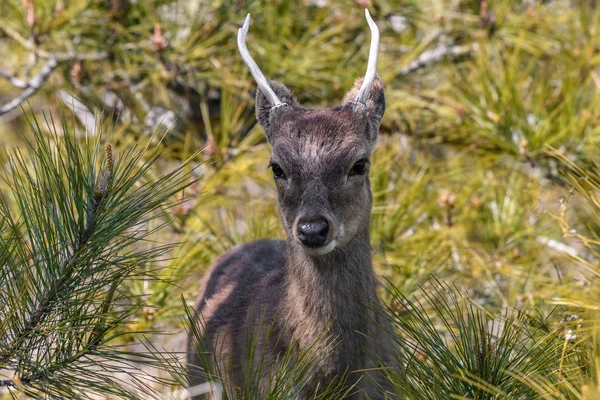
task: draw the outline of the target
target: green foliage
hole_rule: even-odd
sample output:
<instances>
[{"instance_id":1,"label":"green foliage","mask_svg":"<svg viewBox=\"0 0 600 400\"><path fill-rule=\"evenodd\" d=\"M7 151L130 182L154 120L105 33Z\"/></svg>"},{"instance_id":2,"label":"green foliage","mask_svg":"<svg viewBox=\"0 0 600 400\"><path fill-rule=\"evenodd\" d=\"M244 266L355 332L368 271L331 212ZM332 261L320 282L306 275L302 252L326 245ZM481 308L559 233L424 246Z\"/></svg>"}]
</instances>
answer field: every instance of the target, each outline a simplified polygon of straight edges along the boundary
<instances>
[{"instance_id":1,"label":"green foliage","mask_svg":"<svg viewBox=\"0 0 600 400\"><path fill-rule=\"evenodd\" d=\"M567 159L559 152L552 153L567 169L566 178L572 186L572 197L569 201L564 203L560 213L556 217L561 226L565 237L573 240L581 247L582 251L572 255L573 260L579 267L582 278L582 284L577 287L565 286L558 288L558 295L554 298L554 303L580 309L585 319L578 333L583 337L580 342L581 356L585 362L584 372L588 375L588 384L583 387L583 398L593 398L600 395L600 312L599 306L600 293L597 282L600 275L600 265L598 261L600 240L599 234L600 230L600 165L593 163L585 168ZM580 218L574 218L568 214L570 204L577 204L575 215ZM578 227L574 227L572 220L583 221Z\"/></svg>"},{"instance_id":2,"label":"green foliage","mask_svg":"<svg viewBox=\"0 0 600 400\"><path fill-rule=\"evenodd\" d=\"M133 397L136 389L149 395L153 392L140 382L149 378L128 359L128 352L120 349L115 340L125 332L118 330L139 306L139 299L132 298L120 288L123 282L130 279L149 279L152 271L145 272L139 267L149 260L160 258L170 250L171 244L146 249L138 244L149 239L152 232L147 223L162 217L174 194L181 192L190 183L190 173L178 168L158 179L149 179L148 172L160 154L146 147L134 147L122 155L113 156L109 143L102 152L101 136L79 142L73 137L65 118L59 127L49 115L45 127L53 133L49 136L44 134L35 116L30 121L34 139L26 154L17 150L9 153L5 179L10 191L0 198L0 273L0 367L6 379L2 385L21 391L31 397L89 397L93 394ZM119 373L140 377L129 384L115 377ZM153 356L141 354L140 363L153 364Z\"/></svg>"},{"instance_id":3,"label":"green foliage","mask_svg":"<svg viewBox=\"0 0 600 400\"><path fill-rule=\"evenodd\" d=\"M464 399L547 398L564 392L570 399L572 395L566 388L572 389L574 383L580 383L582 378L577 364L571 361L575 348L558 325L553 327L551 320L523 310L507 310L499 314L491 313L469 301L465 295L444 284L433 283L431 288L422 291L418 299L410 300L395 290L393 294L398 317L395 321L402 335L396 339L407 356L406 379L396 379L402 393L410 399L436 399L447 398ZM558 382L562 379L569 379L562 386L562 391ZM541 394L537 387L545 388Z\"/></svg>"},{"instance_id":4,"label":"green foliage","mask_svg":"<svg viewBox=\"0 0 600 400\"><path fill-rule=\"evenodd\" d=\"M181 293L191 306L204 272L215 258L236 244L266 237L283 237L273 185L267 169L269 150L253 112L254 85L236 50L235 35L247 12L253 17L247 45L266 75L291 87L302 102L317 106L336 106L355 78L364 73L368 36L362 10L368 6L380 29L382 40L378 71L386 85L387 108L370 174L375 198L371 230L376 271L396 289L381 294L388 305L406 298L413 304L395 323L425 357L412 359L412 374L396 385L419 399L418 387L437 398L447 398L445 389L465 398L517 397L516 392L532 398L593 399L600 396L600 340L598 335L600 210L600 181L596 155L599 142L599 10L591 1L445 1L290 1L184 0L116 1L92 0L11 0L0 2L0 53L4 54L1 72L26 81L35 77L52 56L60 56L56 69L30 102L39 120L42 107L73 109L62 89L80 98L90 115L102 114L102 129L114 126L113 147L120 154L157 129L168 132L154 165L171 171L201 147L206 161L203 180L185 191L196 200L175 206L173 221L146 221L146 225L158 242L182 244L161 251L150 239L143 242L144 252L168 255L169 260L142 259L143 268L124 269L134 276L151 272L156 280L124 279L119 285L119 307L139 300L143 308L121 308L107 320L127 323L109 332L121 335L104 345L131 344L134 338L125 331L181 330ZM51 217L37 217L51 240L76 238L86 221L77 218L77 228L52 226L75 212L71 197L38 191L58 205ZM0 117L0 140L10 146L34 141L19 110ZM482 364L497 379L489 383L466 355L477 354L481 343L488 344L489 355L510 353L510 357ZM443 289L428 301L417 302L433 276L467 291L468 301ZM22 92L2 76L0 80L0 106ZM21 215L8 187L0 186L6 205L2 215ZM93 131L77 109L75 133L92 138ZM99 163L86 179L88 194L103 177ZM99 281L89 296L101 296L110 288L108 274ZM442 363L448 379L435 381L433 359ZM29 213L47 212L46 208L28 199ZM172 346L169 338L154 336L156 348ZM154 166L144 170L148 177L160 176ZM21 231L28 229L23 220L16 220ZM576 340L563 341L569 329ZM10 166L8 159L0 154L0 163ZM100 322L91 313L89 325ZM539 349L553 350L539 357ZM544 323L532 327L532 318ZM40 233L36 240L47 243Z\"/></svg>"}]
</instances>

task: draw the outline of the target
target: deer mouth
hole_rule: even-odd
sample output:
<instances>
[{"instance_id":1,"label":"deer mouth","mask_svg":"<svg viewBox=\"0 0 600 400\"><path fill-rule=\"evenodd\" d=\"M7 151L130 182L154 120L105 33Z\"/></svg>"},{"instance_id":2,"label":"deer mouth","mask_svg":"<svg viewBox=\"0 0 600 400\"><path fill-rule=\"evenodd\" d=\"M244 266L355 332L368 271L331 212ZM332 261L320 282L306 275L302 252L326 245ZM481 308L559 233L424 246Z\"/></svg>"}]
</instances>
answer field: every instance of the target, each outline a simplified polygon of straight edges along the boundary
<instances>
[{"instance_id":1,"label":"deer mouth","mask_svg":"<svg viewBox=\"0 0 600 400\"><path fill-rule=\"evenodd\" d=\"M336 239L333 239L333 240L326 244L318 247L311 247L306 245L301 242L300 243L302 247L304 252L308 255L313 256L320 256L329 253L336 247L337 243Z\"/></svg>"}]
</instances>

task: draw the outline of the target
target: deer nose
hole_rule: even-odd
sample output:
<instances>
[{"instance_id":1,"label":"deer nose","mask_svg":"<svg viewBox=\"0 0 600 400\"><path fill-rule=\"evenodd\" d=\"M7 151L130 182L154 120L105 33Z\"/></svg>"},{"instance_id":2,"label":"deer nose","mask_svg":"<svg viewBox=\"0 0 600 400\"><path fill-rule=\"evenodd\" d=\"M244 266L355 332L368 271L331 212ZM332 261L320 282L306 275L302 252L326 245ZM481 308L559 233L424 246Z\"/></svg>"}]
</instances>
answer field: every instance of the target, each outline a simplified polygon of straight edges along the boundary
<instances>
[{"instance_id":1,"label":"deer nose","mask_svg":"<svg viewBox=\"0 0 600 400\"><path fill-rule=\"evenodd\" d=\"M314 248L322 246L326 243L329 231L329 223L322 217L309 220L300 220L297 227L298 238L302 244L308 247Z\"/></svg>"}]
</instances>

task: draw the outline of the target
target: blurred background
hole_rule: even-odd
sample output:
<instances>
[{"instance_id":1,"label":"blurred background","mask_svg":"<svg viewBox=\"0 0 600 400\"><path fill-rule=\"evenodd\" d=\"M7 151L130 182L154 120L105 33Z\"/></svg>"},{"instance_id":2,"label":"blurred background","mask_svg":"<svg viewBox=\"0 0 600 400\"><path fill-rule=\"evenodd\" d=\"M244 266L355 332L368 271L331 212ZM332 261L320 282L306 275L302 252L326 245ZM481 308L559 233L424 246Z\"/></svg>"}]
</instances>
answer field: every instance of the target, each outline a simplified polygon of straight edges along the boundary
<instances>
[{"instance_id":1,"label":"blurred background","mask_svg":"<svg viewBox=\"0 0 600 400\"><path fill-rule=\"evenodd\" d=\"M382 33L378 71L385 84L387 105L371 170L374 204L371 228L375 269L381 278L407 296L416 295L434 277L459 288L472 302L495 314L508 309L533 309L567 330L577 330L581 378L565 398L584 398L597 381L600 360L595 322L600 302L598 250L600 229L600 14L595 1L473 0L304 0L300 1L186 0L1 0L0 7L0 141L4 148L21 148L31 135L21 105L43 119L43 113L65 114L80 139L105 132L116 156L158 131L163 138L161 156L152 173L161 175L193 155L199 180L185 191L186 201L177 205L161 230L154 235L157 242L174 244L167 258L145 269L159 268L156 280L128 280L120 289L145 303L126 328L132 331L161 331L173 334L154 336L156 347L180 349L184 341L182 296L192 306L203 274L214 259L234 245L265 237L285 237L279 221L274 185L268 166L269 148L254 115L255 84L237 52L236 33L247 13L253 15L247 45L265 75L288 85L305 106L335 107L366 68L370 36L363 9L368 8ZM119 338L135 349L134 335ZM389 292L381 291L385 301L392 302Z\"/></svg>"}]
</instances>

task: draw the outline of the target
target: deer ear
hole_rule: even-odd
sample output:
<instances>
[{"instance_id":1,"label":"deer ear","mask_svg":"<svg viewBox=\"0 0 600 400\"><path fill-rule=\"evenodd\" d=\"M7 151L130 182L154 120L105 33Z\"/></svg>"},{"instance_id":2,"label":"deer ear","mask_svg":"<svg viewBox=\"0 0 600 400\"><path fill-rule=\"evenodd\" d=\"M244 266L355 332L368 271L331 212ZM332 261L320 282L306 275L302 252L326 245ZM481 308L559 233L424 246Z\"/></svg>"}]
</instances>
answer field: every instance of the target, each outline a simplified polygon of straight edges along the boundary
<instances>
[{"instance_id":1,"label":"deer ear","mask_svg":"<svg viewBox=\"0 0 600 400\"><path fill-rule=\"evenodd\" d=\"M284 85L275 81L267 80L270 86L280 100L284 104L274 108L267 98L259 88L257 89L256 96L255 110L257 119L264 129L268 140L271 141L271 127L274 121L286 111L300 107L292 92Z\"/></svg>"},{"instance_id":2,"label":"deer ear","mask_svg":"<svg viewBox=\"0 0 600 400\"><path fill-rule=\"evenodd\" d=\"M351 107L354 113L359 115L362 121L364 119L368 124L368 129L369 139L374 140L376 139L380 124L385 111L385 106L384 85L378 74L377 74L364 104L356 101L359 89L361 88L364 78L358 78L355 82L353 89L345 95L343 102L344 107Z\"/></svg>"}]
</instances>

